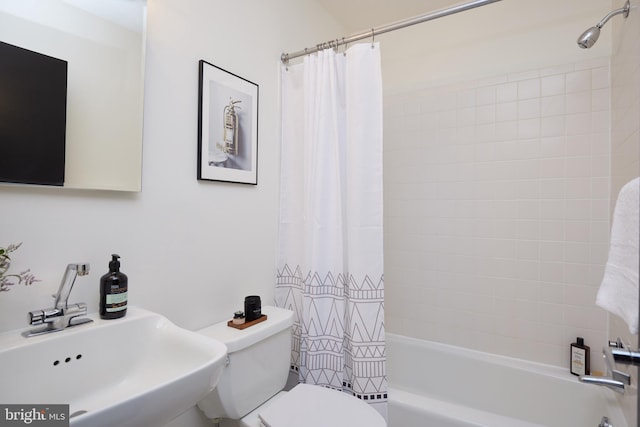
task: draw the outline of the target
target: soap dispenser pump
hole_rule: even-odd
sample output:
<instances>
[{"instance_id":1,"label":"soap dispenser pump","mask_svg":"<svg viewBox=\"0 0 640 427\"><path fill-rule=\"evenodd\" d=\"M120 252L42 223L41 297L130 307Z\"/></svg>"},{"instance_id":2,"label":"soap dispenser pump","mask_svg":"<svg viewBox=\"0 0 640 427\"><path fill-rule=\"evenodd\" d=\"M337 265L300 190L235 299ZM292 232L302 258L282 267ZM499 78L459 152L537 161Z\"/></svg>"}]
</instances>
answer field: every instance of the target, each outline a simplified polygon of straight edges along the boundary
<instances>
[{"instance_id":1,"label":"soap dispenser pump","mask_svg":"<svg viewBox=\"0 0 640 427\"><path fill-rule=\"evenodd\" d=\"M100 280L100 317L103 319L115 319L125 316L127 309L128 278L124 273L120 272L120 256L116 254L112 254L112 259L109 263L109 272L102 276Z\"/></svg>"}]
</instances>

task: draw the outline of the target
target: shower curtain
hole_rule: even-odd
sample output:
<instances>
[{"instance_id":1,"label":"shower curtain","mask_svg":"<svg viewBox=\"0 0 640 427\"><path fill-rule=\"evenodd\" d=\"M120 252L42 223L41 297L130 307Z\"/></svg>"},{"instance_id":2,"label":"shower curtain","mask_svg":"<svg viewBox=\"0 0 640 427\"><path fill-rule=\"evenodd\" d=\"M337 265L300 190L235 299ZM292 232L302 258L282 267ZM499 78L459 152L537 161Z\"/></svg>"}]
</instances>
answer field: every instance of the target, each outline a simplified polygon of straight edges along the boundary
<instances>
[{"instance_id":1,"label":"shower curtain","mask_svg":"<svg viewBox=\"0 0 640 427\"><path fill-rule=\"evenodd\" d=\"M292 359L292 369L299 372L299 381L346 391L368 402L386 402L382 204L382 88L379 45L368 43L353 46L342 54L330 49L306 57L303 64L282 68L282 129L279 240L276 293L276 305L295 311Z\"/></svg>"}]
</instances>

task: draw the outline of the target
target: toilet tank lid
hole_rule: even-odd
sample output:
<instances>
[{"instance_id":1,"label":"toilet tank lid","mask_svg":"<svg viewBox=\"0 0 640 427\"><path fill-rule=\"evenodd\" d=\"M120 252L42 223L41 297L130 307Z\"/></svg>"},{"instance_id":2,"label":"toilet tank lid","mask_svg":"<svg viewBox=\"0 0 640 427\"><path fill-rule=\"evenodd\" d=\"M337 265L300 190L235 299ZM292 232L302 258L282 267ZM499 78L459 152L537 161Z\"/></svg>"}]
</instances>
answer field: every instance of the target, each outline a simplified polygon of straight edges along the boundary
<instances>
[{"instance_id":1,"label":"toilet tank lid","mask_svg":"<svg viewBox=\"0 0 640 427\"><path fill-rule=\"evenodd\" d=\"M225 344L229 353L244 349L266 338L293 326L294 311L271 306L262 306L262 314L267 315L267 320L241 330L227 326L228 320L208 326L197 331L199 333L217 340Z\"/></svg>"}]
</instances>

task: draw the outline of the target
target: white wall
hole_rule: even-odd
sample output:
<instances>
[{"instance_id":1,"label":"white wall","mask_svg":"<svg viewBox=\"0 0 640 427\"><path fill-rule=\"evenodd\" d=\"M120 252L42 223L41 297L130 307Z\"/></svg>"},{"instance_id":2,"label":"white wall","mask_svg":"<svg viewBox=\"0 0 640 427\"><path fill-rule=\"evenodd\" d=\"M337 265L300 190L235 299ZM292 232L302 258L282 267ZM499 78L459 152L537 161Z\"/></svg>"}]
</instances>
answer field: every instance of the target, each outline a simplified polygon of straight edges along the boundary
<instances>
[{"instance_id":1,"label":"white wall","mask_svg":"<svg viewBox=\"0 0 640 427\"><path fill-rule=\"evenodd\" d=\"M611 28L590 51L577 48L576 38L610 11L611 2L598 0L557 2L550 0L531 2L516 0L498 3L446 18L383 40L385 91L385 243L386 325L388 331L568 367L568 347L578 334L593 347L593 369L604 369L597 355L608 337L606 313L594 304L607 252L609 211L609 56L611 52Z\"/></svg>"},{"instance_id":2,"label":"white wall","mask_svg":"<svg viewBox=\"0 0 640 427\"><path fill-rule=\"evenodd\" d=\"M24 242L13 258L13 272L29 268L42 281L27 288L20 286L0 295L0 332L26 328L27 311L52 306L51 294L56 292L67 262L91 262L92 274L77 280L70 301L88 303L91 313L98 310L100 276L106 272L111 252L122 255L122 269L129 277L130 303L162 313L181 326L192 329L229 318L235 309L242 308L244 295L260 294L264 304L273 304L278 205L279 149L279 56L284 51L294 51L340 33L334 21L312 1L291 0L227 2L215 0L149 0L145 96L142 193L126 193L0 186L0 246ZM200 58L259 84L258 186L196 181L198 66ZM173 422L177 427L211 425L193 408Z\"/></svg>"},{"instance_id":3,"label":"white wall","mask_svg":"<svg viewBox=\"0 0 640 427\"><path fill-rule=\"evenodd\" d=\"M617 19L612 22L614 30L613 35L612 78L611 97L612 111L611 196L611 210L615 205L615 197L627 182L640 175L640 47L638 43L640 34L640 0L631 0L632 9L627 19ZM610 314L609 338L621 337L623 341L634 348L638 348L638 335L631 335L625 322L616 316ZM637 425L638 412L637 401L637 380L632 383L631 391L620 397L629 426ZM633 378L638 379L638 368L617 366L621 369L627 369ZM622 7L623 1L616 0L615 7Z\"/></svg>"},{"instance_id":4,"label":"white wall","mask_svg":"<svg viewBox=\"0 0 640 427\"><path fill-rule=\"evenodd\" d=\"M228 2L212 0L149 0L144 123L143 184L141 193L126 193L0 186L0 246L23 242L22 248L14 254L12 272L29 268L42 281L29 287L17 286L9 292L0 294L0 332L26 327L26 312L52 306L51 294L56 292L67 263L82 261L91 263L91 275L78 279L70 300L88 302L90 312L98 311L98 279L106 272L111 252L122 256L122 269L129 277L130 303L160 312L182 326L193 329L227 318L242 305L244 296L251 294L262 295L264 304L272 303L275 271L279 162L279 57L283 50L293 51L341 33L335 23L312 1L289 0ZM260 93L258 186L196 181L198 64L201 58L258 84Z\"/></svg>"}]
</instances>

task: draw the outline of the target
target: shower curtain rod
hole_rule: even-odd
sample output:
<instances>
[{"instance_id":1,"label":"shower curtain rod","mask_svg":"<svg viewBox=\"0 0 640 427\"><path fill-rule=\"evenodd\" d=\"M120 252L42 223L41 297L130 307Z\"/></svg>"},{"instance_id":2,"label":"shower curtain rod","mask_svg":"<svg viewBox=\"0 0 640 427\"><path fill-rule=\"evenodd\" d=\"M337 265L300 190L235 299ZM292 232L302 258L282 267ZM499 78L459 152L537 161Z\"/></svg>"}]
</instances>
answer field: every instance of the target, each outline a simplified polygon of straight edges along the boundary
<instances>
[{"instance_id":1,"label":"shower curtain rod","mask_svg":"<svg viewBox=\"0 0 640 427\"><path fill-rule=\"evenodd\" d=\"M368 38L373 38L378 35L404 28L417 24L436 19L482 6L502 0L475 0L469 2L444 9L395 22L381 27L371 29L371 30L354 35L321 43L313 47L291 53L283 53L281 56L281 61L286 64L291 59L307 55L326 49L333 48Z\"/></svg>"}]
</instances>

